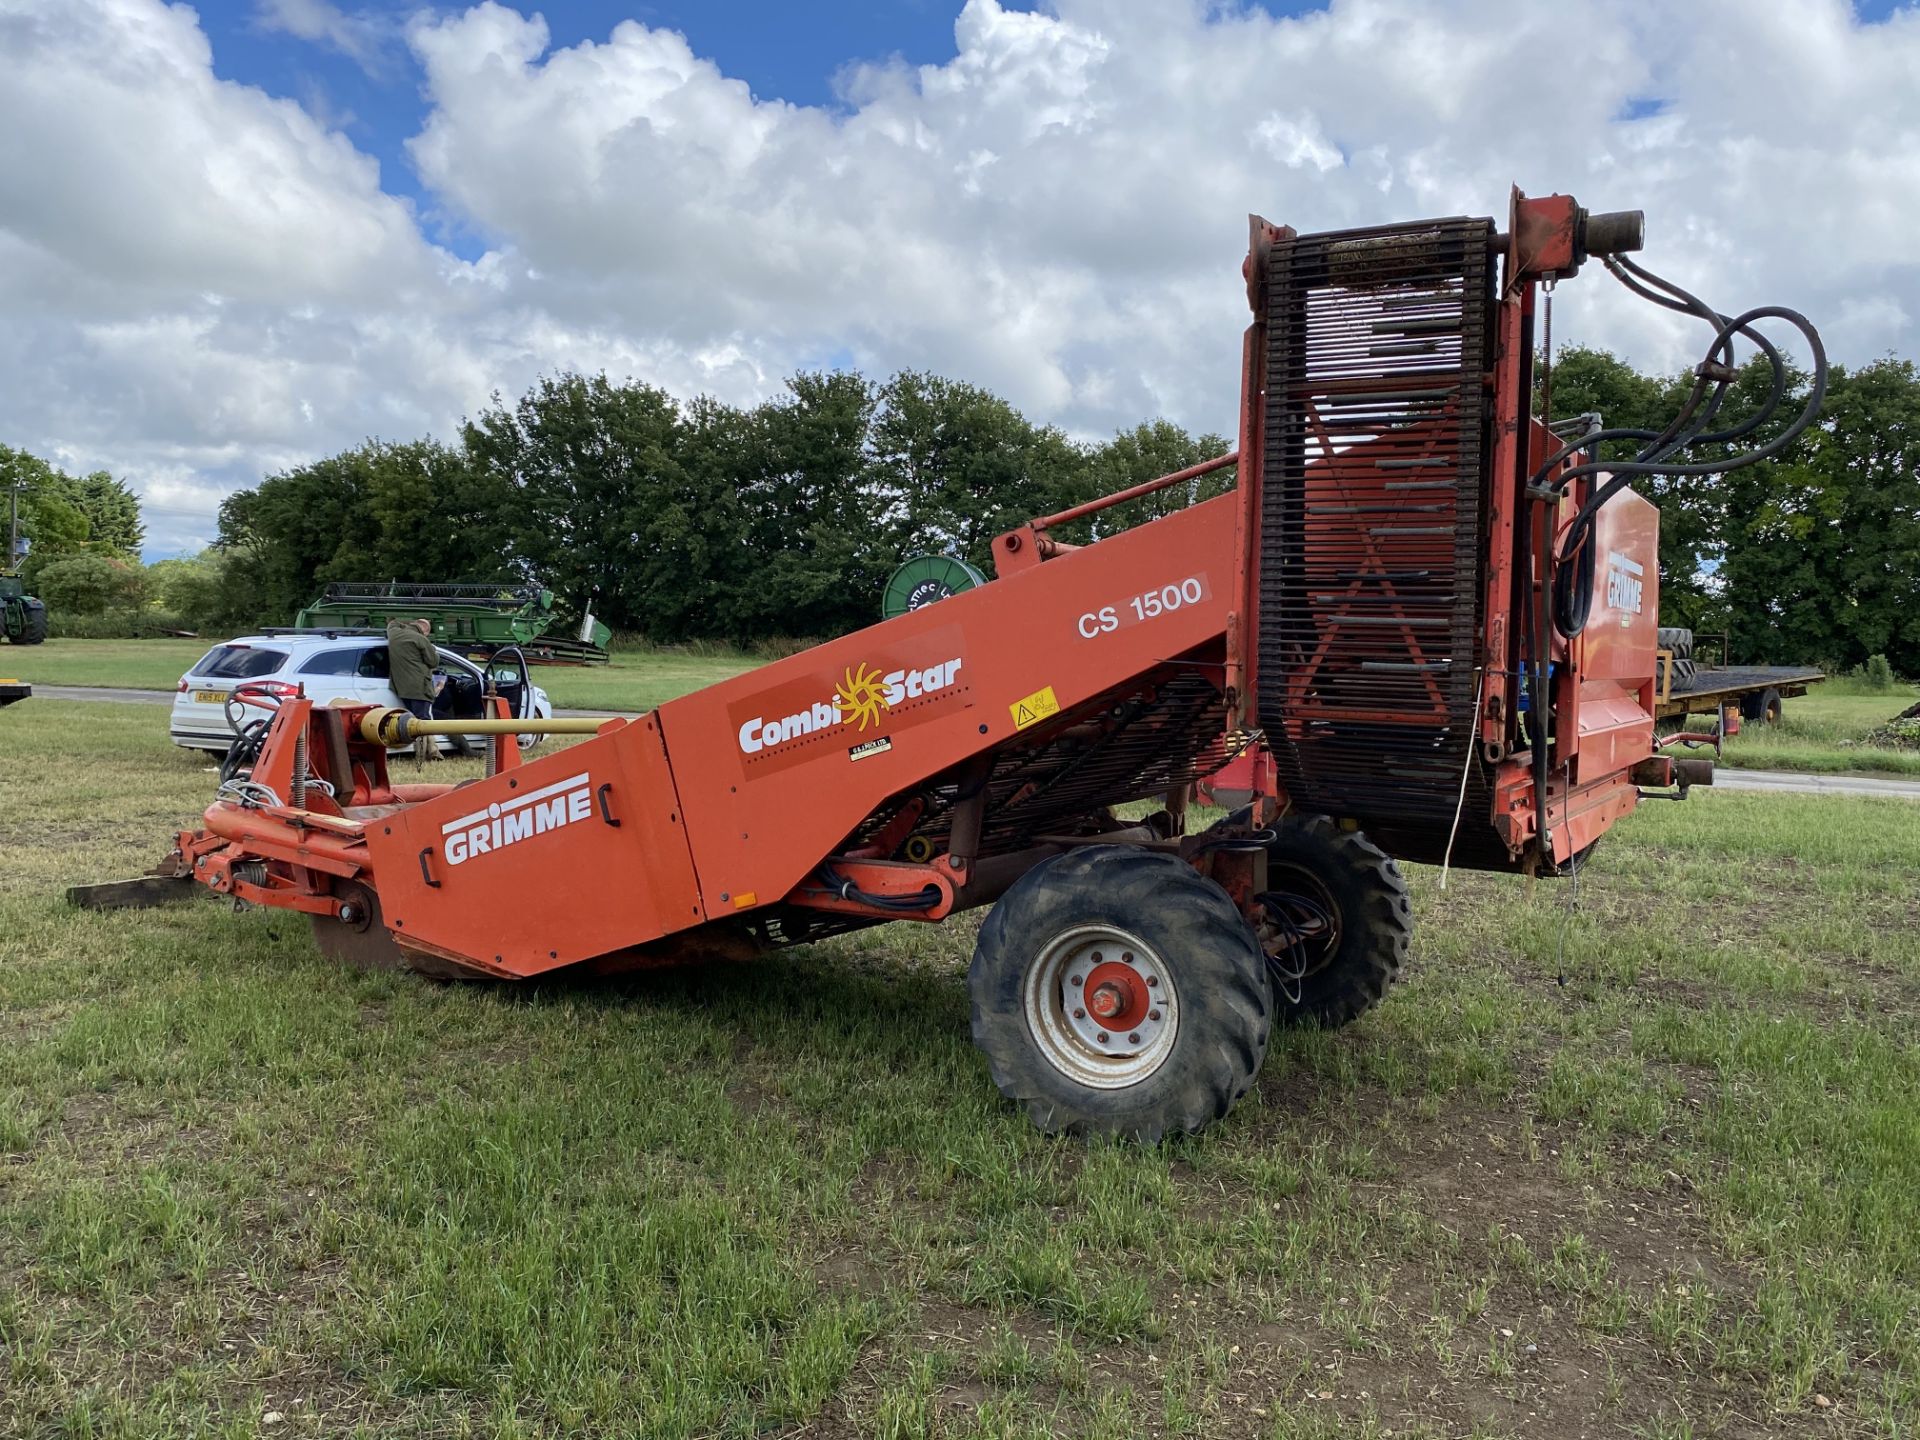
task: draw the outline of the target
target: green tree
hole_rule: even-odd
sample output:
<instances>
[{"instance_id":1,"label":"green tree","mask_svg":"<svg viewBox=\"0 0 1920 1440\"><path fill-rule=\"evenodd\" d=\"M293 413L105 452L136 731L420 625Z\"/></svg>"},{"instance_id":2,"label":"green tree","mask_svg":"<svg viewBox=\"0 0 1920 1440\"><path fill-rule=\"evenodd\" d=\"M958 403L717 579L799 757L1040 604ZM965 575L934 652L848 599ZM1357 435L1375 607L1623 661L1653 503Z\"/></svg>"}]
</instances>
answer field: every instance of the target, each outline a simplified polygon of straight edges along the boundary
<instances>
[{"instance_id":1,"label":"green tree","mask_svg":"<svg viewBox=\"0 0 1920 1440\"><path fill-rule=\"evenodd\" d=\"M59 487L62 497L86 516L88 524L88 542L95 548L124 559L137 559L145 540L145 530L139 500L127 484L104 471L96 471L80 477L60 476Z\"/></svg>"},{"instance_id":2,"label":"green tree","mask_svg":"<svg viewBox=\"0 0 1920 1440\"><path fill-rule=\"evenodd\" d=\"M711 468L714 491L732 490L729 528L737 528L739 544L725 578L724 612L728 633L740 639L780 634L815 636L840 634L873 621L886 575L895 559L881 532L878 508L865 478L868 438L877 401L873 387L861 376L845 373L818 373L793 376L785 394L746 412L693 407L688 464Z\"/></svg>"},{"instance_id":3,"label":"green tree","mask_svg":"<svg viewBox=\"0 0 1920 1440\"><path fill-rule=\"evenodd\" d=\"M235 552L211 547L194 556L161 560L147 567L147 590L149 601L194 630L249 629L260 623L240 579L235 574Z\"/></svg>"},{"instance_id":4,"label":"green tree","mask_svg":"<svg viewBox=\"0 0 1920 1440\"><path fill-rule=\"evenodd\" d=\"M1232 447L1226 440L1212 432L1195 437L1171 421L1158 419L1121 432L1089 453L1087 488L1094 496L1111 494L1177 472L1227 453ZM1093 533L1098 534L1148 521L1234 489L1237 471L1231 465L1101 512L1095 519Z\"/></svg>"},{"instance_id":5,"label":"green tree","mask_svg":"<svg viewBox=\"0 0 1920 1440\"><path fill-rule=\"evenodd\" d=\"M721 409L702 401L704 419L689 427L671 396L654 386L570 374L543 380L511 408L499 400L464 428L467 455L498 491L514 496L512 559L575 607L591 610L608 623L665 639L721 634L722 577L736 566L739 537L728 495L733 480L690 456L690 437L711 435Z\"/></svg>"},{"instance_id":6,"label":"green tree","mask_svg":"<svg viewBox=\"0 0 1920 1440\"><path fill-rule=\"evenodd\" d=\"M879 411L872 427L870 475L880 512L886 517L898 552L953 550L978 567L991 570L991 539L1029 519L1076 503L1090 496L1087 454L1053 427L1036 427L1007 402L976 386L907 370L894 376L879 392Z\"/></svg>"},{"instance_id":7,"label":"green tree","mask_svg":"<svg viewBox=\"0 0 1920 1440\"><path fill-rule=\"evenodd\" d=\"M1727 476L1728 519L1724 568L1736 655L1782 663L1828 663L1852 668L1881 653L1900 674L1920 669L1920 375L1911 361L1886 359L1852 372L1835 366L1821 420L1786 455Z\"/></svg>"},{"instance_id":8,"label":"green tree","mask_svg":"<svg viewBox=\"0 0 1920 1440\"><path fill-rule=\"evenodd\" d=\"M378 537L378 524L369 510L365 472L359 452L352 451L268 477L256 488L231 494L220 507L218 545L234 554L233 571L260 608L251 624L284 624L317 593L325 578L360 578L358 557L366 554Z\"/></svg>"},{"instance_id":9,"label":"green tree","mask_svg":"<svg viewBox=\"0 0 1920 1440\"><path fill-rule=\"evenodd\" d=\"M39 594L53 612L77 615L91 615L139 607L145 596L145 578L138 564L100 554L85 552L63 556L41 566L33 581Z\"/></svg>"},{"instance_id":10,"label":"green tree","mask_svg":"<svg viewBox=\"0 0 1920 1440\"><path fill-rule=\"evenodd\" d=\"M69 478L36 455L0 445L0 502L10 505L17 494L22 548L32 559L21 566L23 574L35 582L40 566L85 547L90 529L86 514L65 495ZM11 508L3 519L11 527ZM11 563L13 557L3 556L0 564Z\"/></svg>"},{"instance_id":11,"label":"green tree","mask_svg":"<svg viewBox=\"0 0 1920 1440\"><path fill-rule=\"evenodd\" d=\"M230 496L221 509L220 545L233 554L222 573L264 608L250 623L284 622L331 581L482 582L511 576L512 497L499 478L472 466L465 451L427 440L400 444L371 440L354 449L268 478L259 487Z\"/></svg>"}]
</instances>

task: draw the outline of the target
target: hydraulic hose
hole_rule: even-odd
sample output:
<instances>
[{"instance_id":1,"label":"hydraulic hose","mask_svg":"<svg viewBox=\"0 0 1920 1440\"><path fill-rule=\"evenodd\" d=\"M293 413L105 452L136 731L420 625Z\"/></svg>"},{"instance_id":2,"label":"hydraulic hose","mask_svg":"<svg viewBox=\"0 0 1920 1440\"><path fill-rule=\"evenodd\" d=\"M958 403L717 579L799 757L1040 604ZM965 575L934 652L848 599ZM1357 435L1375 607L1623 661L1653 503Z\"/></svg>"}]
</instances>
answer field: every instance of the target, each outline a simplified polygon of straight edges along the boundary
<instances>
[{"instance_id":1,"label":"hydraulic hose","mask_svg":"<svg viewBox=\"0 0 1920 1440\"><path fill-rule=\"evenodd\" d=\"M1554 560L1552 584L1554 628L1569 639L1580 634L1590 617L1596 570L1594 526L1599 510L1638 475L1681 477L1721 474L1769 459L1784 451L1814 422L1823 404L1828 381L1828 361L1819 332L1801 313L1782 306L1759 306L1732 318L1714 312L1698 298L1625 258L1608 256L1606 266L1630 291L1666 308L1710 320L1717 328L1679 415L1660 433L1632 429L1592 430L1561 445L1535 473L1527 493L1538 502L1557 502L1574 480L1605 472L1609 477L1587 497L1563 533ZM1673 458L1691 447L1732 442L1748 436L1774 418L1786 393L1789 372L1784 355L1753 325L1768 319L1783 321L1801 332L1813 360L1807 399L1797 415L1767 441L1735 455L1678 464ZM1766 400L1742 422L1709 432L1738 373L1732 364L1734 336L1749 339L1766 359L1772 379ZM1614 439L1640 440L1644 446L1631 460L1590 460L1554 475L1554 468L1575 452Z\"/></svg>"},{"instance_id":2,"label":"hydraulic hose","mask_svg":"<svg viewBox=\"0 0 1920 1440\"><path fill-rule=\"evenodd\" d=\"M887 895L862 890L832 867L831 862L822 862L818 872L821 880L834 895L843 900L850 900L875 909L906 914L920 913L929 910L940 902L943 894L937 886L930 884L911 894Z\"/></svg>"}]
</instances>

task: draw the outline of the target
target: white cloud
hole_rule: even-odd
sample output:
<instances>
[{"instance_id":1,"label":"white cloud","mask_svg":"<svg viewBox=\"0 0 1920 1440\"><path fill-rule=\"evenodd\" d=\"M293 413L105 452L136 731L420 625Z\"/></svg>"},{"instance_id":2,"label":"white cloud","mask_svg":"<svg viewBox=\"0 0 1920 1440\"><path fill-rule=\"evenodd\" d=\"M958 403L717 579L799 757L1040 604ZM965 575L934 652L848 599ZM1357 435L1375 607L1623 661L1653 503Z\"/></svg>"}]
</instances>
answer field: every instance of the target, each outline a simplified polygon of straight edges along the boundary
<instances>
[{"instance_id":1,"label":"white cloud","mask_svg":"<svg viewBox=\"0 0 1920 1440\"><path fill-rule=\"evenodd\" d=\"M327 0L255 0L255 21L262 30L282 33L325 46L349 57L371 74L384 74L391 66L393 46L399 35L399 27L392 19L373 11L348 12Z\"/></svg>"},{"instance_id":2,"label":"white cloud","mask_svg":"<svg viewBox=\"0 0 1920 1440\"><path fill-rule=\"evenodd\" d=\"M474 265L434 248L368 157L301 107L219 79L193 11L152 0L0 0L1 132L0 269L0 437L130 474L166 512L161 545L209 536L212 497L267 470L362 438L444 432L495 388L513 393L541 371L591 366L742 400L766 392L794 367L844 353L872 372L921 365L994 387L1035 415L1090 435L1161 412L1199 429L1231 426L1244 302L1238 273L1248 209L1309 230L1441 214L1500 213L1508 185L1571 191L1592 208L1646 208L1650 264L1725 308L1776 300L1808 310L1844 360L1914 349L1920 282L1911 242L1920 209L1920 15L1864 28L1842 0L1564 3L1349 0L1291 21L1195 0L1064 0L1036 15L973 0L955 18L956 58L941 66L850 64L834 112L760 99L673 34L626 21L601 41L556 50L540 18L493 2L417 18L405 34L431 106L410 153L434 201L493 247ZM1630 298L1597 270L1560 289L1556 332L1667 366L1691 360L1698 336ZM361 16L320 0L275 0L260 12L284 29L353 54Z\"/></svg>"}]
</instances>

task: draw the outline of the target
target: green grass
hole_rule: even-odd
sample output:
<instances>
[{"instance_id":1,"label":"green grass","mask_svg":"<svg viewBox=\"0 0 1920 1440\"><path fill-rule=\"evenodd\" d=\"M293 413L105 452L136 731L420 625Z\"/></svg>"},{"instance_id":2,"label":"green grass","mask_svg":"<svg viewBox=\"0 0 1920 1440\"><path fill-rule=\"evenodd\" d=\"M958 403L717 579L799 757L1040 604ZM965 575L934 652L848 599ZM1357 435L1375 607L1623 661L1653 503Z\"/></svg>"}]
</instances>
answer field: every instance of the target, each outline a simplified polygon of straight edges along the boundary
<instances>
[{"instance_id":1,"label":"green grass","mask_svg":"<svg viewBox=\"0 0 1920 1440\"><path fill-rule=\"evenodd\" d=\"M1920 776L1920 751L1863 745L1862 736L1914 703L1920 691L1905 685L1893 691L1867 691L1841 679L1817 685L1804 696L1784 700L1781 723L1771 726L1744 722L1740 734L1725 741L1725 763L1732 766L1818 773L1866 773L1899 776ZM1697 730L1711 730L1709 717L1692 717L1690 727Z\"/></svg>"},{"instance_id":2,"label":"green grass","mask_svg":"<svg viewBox=\"0 0 1920 1440\"><path fill-rule=\"evenodd\" d=\"M172 639L134 640L88 640L53 638L36 647L8 647L0 650L0 671L33 683L47 685L172 690L186 671L211 647L212 641Z\"/></svg>"},{"instance_id":3,"label":"green grass","mask_svg":"<svg viewBox=\"0 0 1920 1440\"><path fill-rule=\"evenodd\" d=\"M697 647L684 651L669 649L617 651L609 665L601 667L535 667L535 679L561 708L642 710L762 663L754 658L722 649ZM52 639L37 647L0 649L0 672L43 685L170 690L215 641L169 639L108 641Z\"/></svg>"},{"instance_id":4,"label":"green grass","mask_svg":"<svg viewBox=\"0 0 1920 1440\"><path fill-rule=\"evenodd\" d=\"M356 973L324 964L296 918L200 903L147 912L75 913L58 899L65 884L137 873L209 798L203 760L171 750L139 710L33 701L0 717L0 1435L1174 1436L1909 1435L1920 1410L1920 900L1920 829L1904 802L1722 793L1642 809L1599 849L1578 886L1415 870L1417 937L1411 974L1382 1007L1343 1033L1278 1035L1255 1092L1213 1132L1154 1152L1044 1140L996 1096L968 1041L964 969L976 923L884 927L756 964L510 990Z\"/></svg>"},{"instance_id":5,"label":"green grass","mask_svg":"<svg viewBox=\"0 0 1920 1440\"><path fill-rule=\"evenodd\" d=\"M557 706L565 708L643 710L767 662L724 649L695 647L685 651L670 649L614 651L610 665L602 667L535 667L535 681L547 690Z\"/></svg>"}]
</instances>

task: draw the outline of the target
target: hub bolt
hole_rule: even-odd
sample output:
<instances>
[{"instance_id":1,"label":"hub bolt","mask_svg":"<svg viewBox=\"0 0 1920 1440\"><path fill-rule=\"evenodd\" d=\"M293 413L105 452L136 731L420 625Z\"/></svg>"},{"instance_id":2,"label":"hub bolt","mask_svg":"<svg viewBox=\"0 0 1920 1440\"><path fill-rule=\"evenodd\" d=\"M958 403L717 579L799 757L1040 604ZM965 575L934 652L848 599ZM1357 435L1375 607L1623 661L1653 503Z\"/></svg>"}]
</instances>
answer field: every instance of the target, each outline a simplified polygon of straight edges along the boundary
<instances>
[{"instance_id":1,"label":"hub bolt","mask_svg":"<svg viewBox=\"0 0 1920 1440\"><path fill-rule=\"evenodd\" d=\"M1161 1013L1157 1008L1149 1011L1148 1020L1158 1022L1161 1018Z\"/></svg>"},{"instance_id":2,"label":"hub bolt","mask_svg":"<svg viewBox=\"0 0 1920 1440\"><path fill-rule=\"evenodd\" d=\"M1083 984L1083 978L1077 974L1070 977L1070 984L1077 987Z\"/></svg>"},{"instance_id":3,"label":"hub bolt","mask_svg":"<svg viewBox=\"0 0 1920 1440\"><path fill-rule=\"evenodd\" d=\"M1099 1043L1104 1044L1109 1043L1110 1038L1107 1032L1102 1031L1097 1034L1097 1039Z\"/></svg>"},{"instance_id":4,"label":"hub bolt","mask_svg":"<svg viewBox=\"0 0 1920 1440\"><path fill-rule=\"evenodd\" d=\"M1086 1017L1086 1011L1082 1008L1076 1008L1073 1012L1073 1017L1077 1020L1084 1020Z\"/></svg>"},{"instance_id":5,"label":"hub bolt","mask_svg":"<svg viewBox=\"0 0 1920 1440\"><path fill-rule=\"evenodd\" d=\"M1159 983L1157 976L1148 976L1145 983L1150 987L1157 987Z\"/></svg>"},{"instance_id":6,"label":"hub bolt","mask_svg":"<svg viewBox=\"0 0 1920 1440\"><path fill-rule=\"evenodd\" d=\"M1103 957L1101 952L1096 951L1091 954L1091 962L1097 965L1102 962Z\"/></svg>"},{"instance_id":7,"label":"hub bolt","mask_svg":"<svg viewBox=\"0 0 1920 1440\"><path fill-rule=\"evenodd\" d=\"M1129 1044L1137 1045L1141 1042L1141 1038L1138 1032L1134 1032L1129 1035Z\"/></svg>"}]
</instances>

